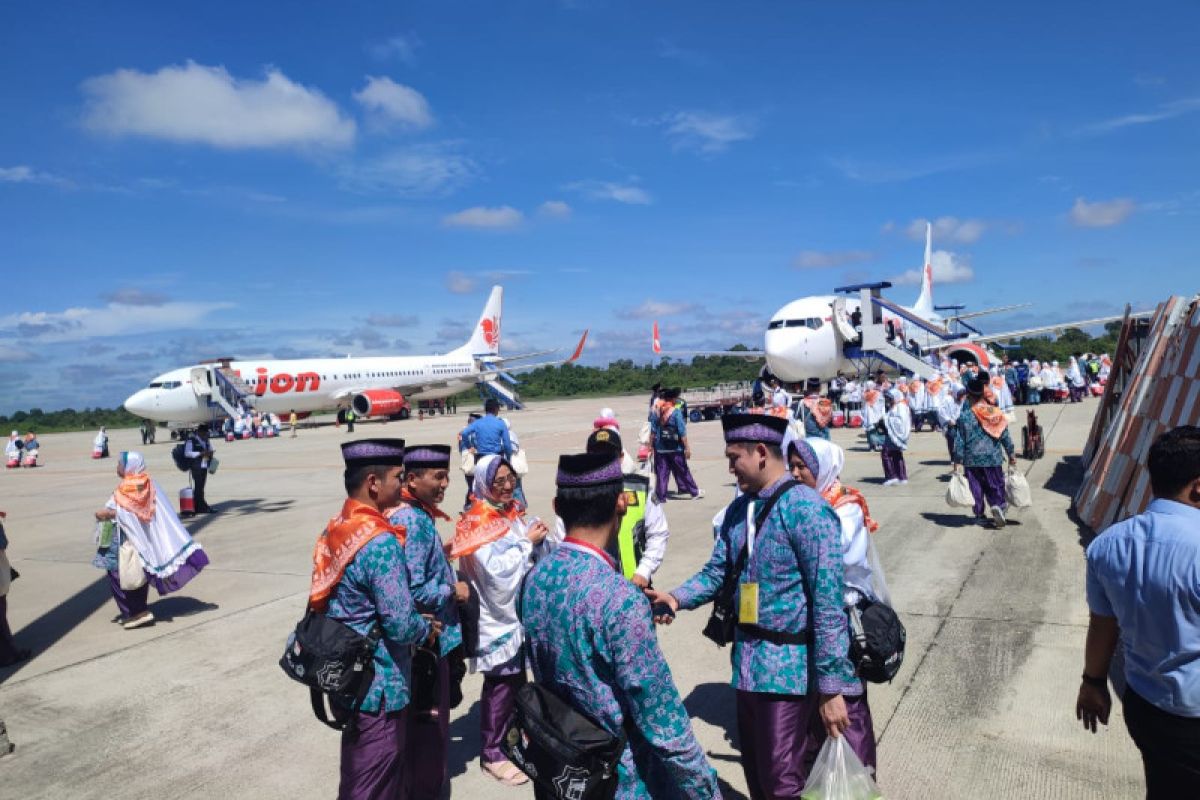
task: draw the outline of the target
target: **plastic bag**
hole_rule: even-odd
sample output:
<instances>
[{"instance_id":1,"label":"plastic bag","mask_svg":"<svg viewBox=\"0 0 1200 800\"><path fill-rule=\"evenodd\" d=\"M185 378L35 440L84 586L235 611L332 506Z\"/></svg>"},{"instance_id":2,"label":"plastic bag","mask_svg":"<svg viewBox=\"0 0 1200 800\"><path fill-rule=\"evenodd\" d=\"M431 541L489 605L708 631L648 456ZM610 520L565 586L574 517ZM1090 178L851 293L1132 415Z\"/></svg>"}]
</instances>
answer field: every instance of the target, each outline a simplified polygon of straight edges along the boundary
<instances>
[{"instance_id":1,"label":"plastic bag","mask_svg":"<svg viewBox=\"0 0 1200 800\"><path fill-rule=\"evenodd\" d=\"M514 451L510 460L510 464L514 472L519 476L523 476L529 472L528 461L523 448Z\"/></svg>"},{"instance_id":2,"label":"plastic bag","mask_svg":"<svg viewBox=\"0 0 1200 800\"><path fill-rule=\"evenodd\" d=\"M1013 469L1008 475L1006 481L1006 494L1009 505L1016 508L1026 508L1032 505L1031 489L1025 476Z\"/></svg>"},{"instance_id":3,"label":"plastic bag","mask_svg":"<svg viewBox=\"0 0 1200 800\"><path fill-rule=\"evenodd\" d=\"M468 450L464 450L461 454L461 461L460 465L462 472L466 475L473 475L475 467L475 454Z\"/></svg>"},{"instance_id":4,"label":"plastic bag","mask_svg":"<svg viewBox=\"0 0 1200 800\"><path fill-rule=\"evenodd\" d=\"M882 800L882 795L868 770L861 762L847 743L845 736L827 739L817 757L801 795L801 800Z\"/></svg>"},{"instance_id":5,"label":"plastic bag","mask_svg":"<svg viewBox=\"0 0 1200 800\"><path fill-rule=\"evenodd\" d=\"M948 505L952 507L974 507L974 498L969 483L965 475L960 472L955 472L950 479L945 498Z\"/></svg>"}]
</instances>

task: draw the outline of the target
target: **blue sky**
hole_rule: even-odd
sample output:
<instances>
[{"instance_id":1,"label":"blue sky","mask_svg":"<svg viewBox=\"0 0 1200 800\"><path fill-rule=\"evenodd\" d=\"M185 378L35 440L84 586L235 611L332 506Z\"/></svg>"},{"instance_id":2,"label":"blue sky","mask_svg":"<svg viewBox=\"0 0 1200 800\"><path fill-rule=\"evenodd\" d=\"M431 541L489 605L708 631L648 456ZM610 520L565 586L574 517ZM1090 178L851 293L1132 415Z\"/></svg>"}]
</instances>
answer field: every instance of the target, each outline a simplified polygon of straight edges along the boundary
<instances>
[{"instance_id":1,"label":"blue sky","mask_svg":"<svg viewBox=\"0 0 1200 800\"><path fill-rule=\"evenodd\" d=\"M962 3L466 2L404 3L25 4L7 7L0 31L0 246L5 306L0 315L0 410L115 404L157 372L212 356L421 353L459 345L494 281L506 285L505 351L572 345L582 327L593 329L586 362L648 358L649 321L660 318L670 348L760 345L764 321L785 301L859 278L909 279L921 262L921 220L935 220L935 301L987 306L1037 299L1037 307L990 324L1009 326L1106 313L1195 290L1200 192L1200 62L1193 51L1200 10L1196 3L1012 3L986 8ZM899 286L894 296L911 303L917 287Z\"/></svg>"}]
</instances>

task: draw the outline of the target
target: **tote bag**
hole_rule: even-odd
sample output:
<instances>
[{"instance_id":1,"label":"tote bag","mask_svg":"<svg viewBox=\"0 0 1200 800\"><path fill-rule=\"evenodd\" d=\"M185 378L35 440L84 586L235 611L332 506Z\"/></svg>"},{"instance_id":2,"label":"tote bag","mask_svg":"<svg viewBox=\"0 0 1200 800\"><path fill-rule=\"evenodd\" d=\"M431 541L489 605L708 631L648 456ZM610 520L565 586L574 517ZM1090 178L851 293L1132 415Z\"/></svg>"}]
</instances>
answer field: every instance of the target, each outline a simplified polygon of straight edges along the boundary
<instances>
[{"instance_id":1,"label":"tote bag","mask_svg":"<svg viewBox=\"0 0 1200 800\"><path fill-rule=\"evenodd\" d=\"M123 540L120 546L119 553L119 580L121 589L128 591L139 589L147 583L147 578L142 563L141 558L136 549L128 540Z\"/></svg>"}]
</instances>

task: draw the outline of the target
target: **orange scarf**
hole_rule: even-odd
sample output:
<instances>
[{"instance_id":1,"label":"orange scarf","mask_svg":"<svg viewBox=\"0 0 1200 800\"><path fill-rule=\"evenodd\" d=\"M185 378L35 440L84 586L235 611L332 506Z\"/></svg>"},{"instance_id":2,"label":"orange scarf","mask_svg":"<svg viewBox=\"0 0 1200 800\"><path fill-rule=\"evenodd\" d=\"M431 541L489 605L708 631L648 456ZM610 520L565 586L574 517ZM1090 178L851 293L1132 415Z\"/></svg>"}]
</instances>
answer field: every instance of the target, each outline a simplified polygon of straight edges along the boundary
<instances>
[{"instance_id":1,"label":"orange scarf","mask_svg":"<svg viewBox=\"0 0 1200 800\"><path fill-rule=\"evenodd\" d=\"M929 396L934 397L939 395L943 386L943 382L940 377L929 382L927 386L927 389Z\"/></svg>"},{"instance_id":2,"label":"orange scarf","mask_svg":"<svg viewBox=\"0 0 1200 800\"><path fill-rule=\"evenodd\" d=\"M1004 413L997 407L985 401L978 401L972 404L971 408L975 416L986 433L994 439L999 439L1007 428L1008 421Z\"/></svg>"},{"instance_id":3,"label":"orange scarf","mask_svg":"<svg viewBox=\"0 0 1200 800\"><path fill-rule=\"evenodd\" d=\"M833 402L827 398L811 397L803 399L804 404L820 427L828 427L833 415Z\"/></svg>"},{"instance_id":4,"label":"orange scarf","mask_svg":"<svg viewBox=\"0 0 1200 800\"><path fill-rule=\"evenodd\" d=\"M867 389L864 393L864 400L867 405L874 405L880 396L880 391L876 389Z\"/></svg>"},{"instance_id":5,"label":"orange scarf","mask_svg":"<svg viewBox=\"0 0 1200 800\"><path fill-rule=\"evenodd\" d=\"M864 519L864 525L870 533L875 533L879 526L877 522L871 518L865 497L856 489L842 485L839 481L835 481L821 496L836 509L847 504L857 504L861 509Z\"/></svg>"},{"instance_id":6,"label":"orange scarf","mask_svg":"<svg viewBox=\"0 0 1200 800\"><path fill-rule=\"evenodd\" d=\"M501 538L507 534L513 522L520 518L523 509L519 503L513 502L506 508L500 507L481 499L473 498L471 506L462 513L456 525L454 538L449 546L447 554L449 558L453 559L472 554L482 547Z\"/></svg>"},{"instance_id":7,"label":"orange scarf","mask_svg":"<svg viewBox=\"0 0 1200 800\"><path fill-rule=\"evenodd\" d=\"M381 533L392 533L403 546L406 538L406 530L401 526L393 526L376 508L348 497L338 517L332 518L318 539L314 551L314 566L309 599L309 607L316 612L324 612L333 593L348 567L361 548Z\"/></svg>"},{"instance_id":8,"label":"orange scarf","mask_svg":"<svg viewBox=\"0 0 1200 800\"><path fill-rule=\"evenodd\" d=\"M674 400L659 400L656 405L655 410L659 417L660 426L666 426L671 416L676 408Z\"/></svg>"},{"instance_id":9,"label":"orange scarf","mask_svg":"<svg viewBox=\"0 0 1200 800\"><path fill-rule=\"evenodd\" d=\"M424 512L434 520L440 519L448 521L452 519L437 507L425 503L413 494L407 488L403 488L401 498L402 504L386 511L383 516L389 520L403 505L414 507Z\"/></svg>"},{"instance_id":10,"label":"orange scarf","mask_svg":"<svg viewBox=\"0 0 1200 800\"><path fill-rule=\"evenodd\" d=\"M124 476L114 494L114 500L119 506L132 513L144 523L149 523L155 514L156 496L154 484L149 475L141 473Z\"/></svg>"}]
</instances>

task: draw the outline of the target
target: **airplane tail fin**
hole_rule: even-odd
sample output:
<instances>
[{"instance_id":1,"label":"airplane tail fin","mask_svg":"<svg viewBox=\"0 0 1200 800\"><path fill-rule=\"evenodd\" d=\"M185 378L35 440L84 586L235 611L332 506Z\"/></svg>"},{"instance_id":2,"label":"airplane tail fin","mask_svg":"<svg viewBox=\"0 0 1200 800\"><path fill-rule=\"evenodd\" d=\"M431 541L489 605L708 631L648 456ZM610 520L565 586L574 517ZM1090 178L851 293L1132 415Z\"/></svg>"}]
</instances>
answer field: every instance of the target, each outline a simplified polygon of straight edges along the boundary
<instances>
[{"instance_id":1,"label":"airplane tail fin","mask_svg":"<svg viewBox=\"0 0 1200 800\"><path fill-rule=\"evenodd\" d=\"M468 342L457 350L466 353L474 356L485 355L499 355L501 323L503 288L498 285L493 287L487 302Z\"/></svg>"},{"instance_id":2,"label":"airplane tail fin","mask_svg":"<svg viewBox=\"0 0 1200 800\"><path fill-rule=\"evenodd\" d=\"M921 283L922 288L919 296L912 309L919 314L928 315L933 313L932 284L932 249L931 245L932 231L932 225L927 222L925 254Z\"/></svg>"}]
</instances>

